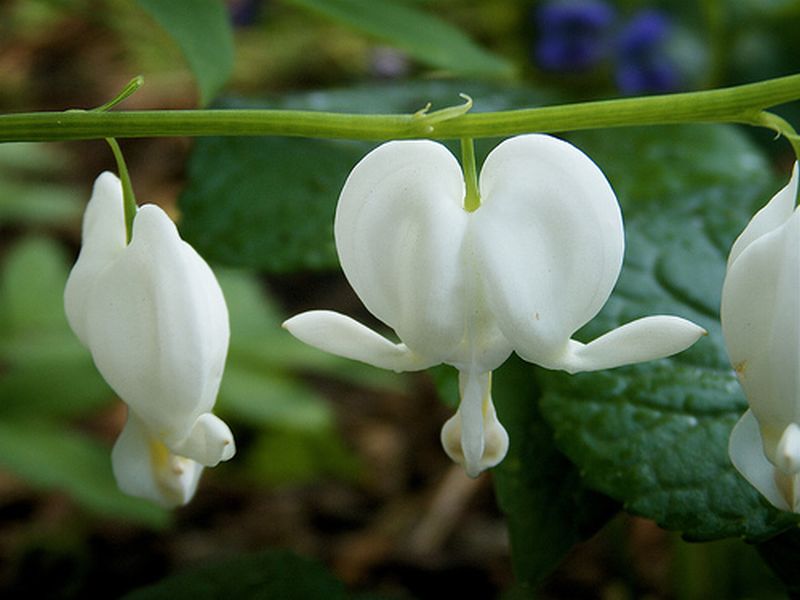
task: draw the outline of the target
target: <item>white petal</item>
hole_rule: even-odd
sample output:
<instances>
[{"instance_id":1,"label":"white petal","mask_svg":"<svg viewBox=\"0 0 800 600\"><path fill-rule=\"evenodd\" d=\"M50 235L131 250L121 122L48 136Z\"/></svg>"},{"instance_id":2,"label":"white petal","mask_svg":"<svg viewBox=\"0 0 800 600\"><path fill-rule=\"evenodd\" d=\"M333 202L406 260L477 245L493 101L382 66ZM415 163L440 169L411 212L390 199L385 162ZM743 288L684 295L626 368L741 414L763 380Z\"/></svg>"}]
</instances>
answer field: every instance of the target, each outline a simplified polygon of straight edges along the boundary
<instances>
[{"instance_id":1,"label":"white petal","mask_svg":"<svg viewBox=\"0 0 800 600\"><path fill-rule=\"evenodd\" d=\"M733 244L728 260L729 266L735 261L744 249L761 236L777 228L790 218L794 209L797 200L798 180L798 164L795 162L791 178L788 184L773 196L771 200L757 212Z\"/></svg>"},{"instance_id":2,"label":"white petal","mask_svg":"<svg viewBox=\"0 0 800 600\"><path fill-rule=\"evenodd\" d=\"M469 477L477 477L481 472L498 464L506 456L509 441L508 434L497 418L490 394L491 384L491 373L469 372L459 372L459 383L461 400L457 413L445 423L441 432L441 441L445 451L452 460L464 466Z\"/></svg>"},{"instance_id":3,"label":"white petal","mask_svg":"<svg viewBox=\"0 0 800 600\"><path fill-rule=\"evenodd\" d=\"M227 309L220 289L208 266L189 245L181 241L174 225L159 207L147 205L140 209L134 222L132 242L112 265L98 276L87 303L87 335L90 349L98 369L112 388L167 445L178 443L188 436L198 417L213 407L223 371L229 336Z\"/></svg>"},{"instance_id":4,"label":"white petal","mask_svg":"<svg viewBox=\"0 0 800 600\"><path fill-rule=\"evenodd\" d=\"M112 173L104 172L95 181L92 195L84 213L82 231L82 245L79 257L71 271L65 288L64 297L65 312L69 323L74 332L84 345L88 345L86 326L88 299L96 279L126 248L126 236L122 190L120 180Z\"/></svg>"},{"instance_id":5,"label":"white petal","mask_svg":"<svg viewBox=\"0 0 800 600\"><path fill-rule=\"evenodd\" d=\"M180 455L191 459L205 466L215 467L220 461L230 460L235 453L235 446L232 433L228 427L221 419L210 413L203 413L195 422L188 437L179 443L172 446L171 450Z\"/></svg>"},{"instance_id":6,"label":"white petal","mask_svg":"<svg viewBox=\"0 0 800 600\"><path fill-rule=\"evenodd\" d=\"M731 461L737 470L772 504L781 510L798 511L798 500L800 496L798 492L798 479L797 475L787 477L778 471L772 463L767 460L763 450L763 446L758 423L752 411L748 410L734 427L729 442L729 454Z\"/></svg>"},{"instance_id":7,"label":"white petal","mask_svg":"<svg viewBox=\"0 0 800 600\"><path fill-rule=\"evenodd\" d=\"M546 135L524 135L507 140L496 147L487 158L480 176L482 205L476 212L471 231L475 234L476 252L490 307L503 333L520 356L531 362L542 364L565 352L567 339L580 327L594 317L606 301L620 272L624 247L621 213L614 193L602 172L586 155L570 144Z\"/></svg>"},{"instance_id":8,"label":"white petal","mask_svg":"<svg viewBox=\"0 0 800 600\"><path fill-rule=\"evenodd\" d=\"M468 215L463 209L464 185L460 165L443 145L429 141L397 141L384 144L371 152L356 165L348 178L340 195L335 221L335 238L341 264L348 281L370 312L392 328L409 348L439 362L443 362L463 336L465 319L463 304L464 272L459 268L461 247Z\"/></svg>"},{"instance_id":9,"label":"white petal","mask_svg":"<svg viewBox=\"0 0 800 600\"><path fill-rule=\"evenodd\" d=\"M126 494L147 499L166 507L172 507L186 504L194 495L203 467L196 462L173 454L157 439L150 434L142 421L129 411L127 422L112 451L112 464L114 475L121 490Z\"/></svg>"},{"instance_id":10,"label":"white petal","mask_svg":"<svg viewBox=\"0 0 800 600\"><path fill-rule=\"evenodd\" d=\"M729 267L722 290L721 323L728 353L752 410L760 424L768 455L776 461L777 446L787 424L800 421L800 208L786 222L749 244Z\"/></svg>"},{"instance_id":11,"label":"white petal","mask_svg":"<svg viewBox=\"0 0 800 600\"><path fill-rule=\"evenodd\" d=\"M642 318L621 326L586 344L570 340L567 353L558 362L542 365L551 368L559 368L572 373L605 369L663 358L681 352L696 342L699 338L707 333L704 329L689 321L678 317L661 315Z\"/></svg>"},{"instance_id":12,"label":"white petal","mask_svg":"<svg viewBox=\"0 0 800 600\"><path fill-rule=\"evenodd\" d=\"M362 324L347 316L332 311L316 310L302 313L285 321L283 325L290 333L303 342L319 349L336 355L366 363L381 368L393 370L397 372L422 370L440 362L427 359L411 351L403 344L395 344Z\"/></svg>"},{"instance_id":13,"label":"white petal","mask_svg":"<svg viewBox=\"0 0 800 600\"><path fill-rule=\"evenodd\" d=\"M800 472L800 427L795 423L790 423L783 433L777 446L777 454L775 464L777 468L785 474L790 475L794 475Z\"/></svg>"}]
</instances>

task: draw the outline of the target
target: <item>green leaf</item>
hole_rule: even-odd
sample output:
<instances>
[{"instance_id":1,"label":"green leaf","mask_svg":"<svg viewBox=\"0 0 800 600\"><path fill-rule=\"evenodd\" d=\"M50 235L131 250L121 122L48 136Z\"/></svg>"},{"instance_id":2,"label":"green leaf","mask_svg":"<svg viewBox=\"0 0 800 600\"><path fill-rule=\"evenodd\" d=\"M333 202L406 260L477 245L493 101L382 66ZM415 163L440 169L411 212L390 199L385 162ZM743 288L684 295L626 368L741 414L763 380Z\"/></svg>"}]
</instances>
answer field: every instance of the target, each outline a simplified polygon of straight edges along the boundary
<instances>
[{"instance_id":1,"label":"green leaf","mask_svg":"<svg viewBox=\"0 0 800 600\"><path fill-rule=\"evenodd\" d=\"M556 447L551 429L541 416L537 402L539 394L534 376L535 368L513 355L492 377L492 397L500 420L509 434L509 449L505 458L492 472L499 506L506 516L511 544L513 566L517 582L514 592L526 598L557 565L574 544L591 536L619 510L617 504L606 497L589 490L583 482L577 469ZM441 400L455 410L459 403L457 372L453 367L443 365L430 370Z\"/></svg>"},{"instance_id":2,"label":"green leaf","mask_svg":"<svg viewBox=\"0 0 800 600\"><path fill-rule=\"evenodd\" d=\"M137 0L138 5L149 14L178 44L196 78L200 93L200 105L207 105L226 82L233 68L234 60L234 47L232 27L224 3L220 0Z\"/></svg>"},{"instance_id":3,"label":"green leaf","mask_svg":"<svg viewBox=\"0 0 800 600\"><path fill-rule=\"evenodd\" d=\"M477 46L461 31L445 22L406 3L390 0L289 0L289 2L397 47L423 63L446 70L456 75L473 76L506 77L513 75L513 69L509 62Z\"/></svg>"},{"instance_id":4,"label":"green leaf","mask_svg":"<svg viewBox=\"0 0 800 600\"><path fill-rule=\"evenodd\" d=\"M261 435L248 451L246 459L248 468L256 477L259 484L272 486L312 482L323 477L332 477L342 480L355 480L360 472L360 464L356 456L343 443L340 435L333 428L317 432L297 431L289 430L268 432Z\"/></svg>"},{"instance_id":5,"label":"green leaf","mask_svg":"<svg viewBox=\"0 0 800 600\"><path fill-rule=\"evenodd\" d=\"M146 501L124 495L117 488L111 469L109 449L81 435L64 429L63 425L59 426L19 419L2 419L0 423L0 465L18 475L35 486L50 490L64 490L84 507L107 517L127 519L152 527L164 527L168 521L168 513Z\"/></svg>"},{"instance_id":6,"label":"green leaf","mask_svg":"<svg viewBox=\"0 0 800 600\"><path fill-rule=\"evenodd\" d=\"M65 259L59 247L52 241L42 238L32 238L18 243L12 250L7 257L0 281L0 325L5 332L62 329L66 324L63 306L63 292L68 273Z\"/></svg>"},{"instance_id":7,"label":"green leaf","mask_svg":"<svg viewBox=\"0 0 800 600\"><path fill-rule=\"evenodd\" d=\"M557 565L574 544L591 536L617 512L618 506L608 498L587 489L578 471L555 446L552 431L540 414L536 400L538 395L532 367L514 356L494 374L492 392L500 420L509 432L510 446L506 459L493 471L496 492L500 507L506 515L511 541L514 571L519 585L526 589L534 589Z\"/></svg>"},{"instance_id":8,"label":"green leaf","mask_svg":"<svg viewBox=\"0 0 800 600\"><path fill-rule=\"evenodd\" d=\"M219 410L240 420L262 427L275 427L309 431L319 431L329 429L333 422L331 410L326 400L306 385L292 380L287 376L263 370L263 368L247 369L237 362L231 362L227 367L220 391L218 401Z\"/></svg>"},{"instance_id":9,"label":"green leaf","mask_svg":"<svg viewBox=\"0 0 800 600\"><path fill-rule=\"evenodd\" d=\"M573 376L538 369L537 382L543 391L542 412L555 432L556 443L579 468L588 485L624 503L627 510L654 519L663 527L681 531L686 538L700 540L737 536L761 541L797 523L798 517L774 509L735 471L727 456L728 435L747 405L726 356L718 320L719 299L729 245L754 213L780 185L772 179L767 162L736 129L719 126L687 126L588 133L572 136L573 141L597 161L618 191L626 220L627 251L622 274L612 298L600 314L579 336L586 340L631 319L654 313L678 314L702 325L710 334L691 349L672 358L631 367Z\"/></svg>"},{"instance_id":10,"label":"green leaf","mask_svg":"<svg viewBox=\"0 0 800 600\"><path fill-rule=\"evenodd\" d=\"M259 137L233 137L229 138L204 138L197 140L188 164L188 185L180 199L183 218L180 225L182 236L209 260L223 264L263 269L276 274L299 270L335 268L338 264L334 246L332 229L336 200L349 171L375 144L360 142ZM269 107L337 111L414 113L430 101L436 106L459 104L459 92L469 93L475 100L475 112L530 105L543 99L543 94L527 88L509 86L504 88L471 82L405 82L386 86L363 86L346 90L308 93L269 102ZM236 103L234 107L256 107L252 104Z\"/></svg>"},{"instance_id":11,"label":"green leaf","mask_svg":"<svg viewBox=\"0 0 800 600\"><path fill-rule=\"evenodd\" d=\"M67 275L67 266L62 250L48 239L32 238L22 241L10 249L0 277L0 358L6 370L0 381L0 413L5 419L12 415L27 416L38 414L45 417L64 417L84 414L105 404L112 394L94 367L89 353L69 329L63 309L63 291Z\"/></svg>"},{"instance_id":12,"label":"green leaf","mask_svg":"<svg viewBox=\"0 0 800 600\"><path fill-rule=\"evenodd\" d=\"M167 578L156 584L133 592L125 596L125 600L217 600L223 598L268 598L292 600L344 600L346 596L344 586L319 564L284 551L269 551L247 556L243 556L213 565L191 569Z\"/></svg>"}]
</instances>

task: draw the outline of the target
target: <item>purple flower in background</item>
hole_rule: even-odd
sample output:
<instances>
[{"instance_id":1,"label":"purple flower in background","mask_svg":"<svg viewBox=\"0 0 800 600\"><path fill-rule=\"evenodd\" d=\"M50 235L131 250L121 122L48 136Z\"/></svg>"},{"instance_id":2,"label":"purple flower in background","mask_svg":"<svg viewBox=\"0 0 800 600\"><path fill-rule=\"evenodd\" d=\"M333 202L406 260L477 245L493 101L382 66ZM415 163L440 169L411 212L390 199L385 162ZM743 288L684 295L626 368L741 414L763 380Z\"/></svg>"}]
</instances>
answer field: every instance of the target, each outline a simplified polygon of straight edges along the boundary
<instances>
[{"instance_id":1,"label":"purple flower in background","mask_svg":"<svg viewBox=\"0 0 800 600\"><path fill-rule=\"evenodd\" d=\"M256 22L260 14L262 1L260 0L226 0L232 24L237 27L244 27L252 25Z\"/></svg>"},{"instance_id":2,"label":"purple flower in background","mask_svg":"<svg viewBox=\"0 0 800 600\"><path fill-rule=\"evenodd\" d=\"M629 94L668 92L681 88L681 77L676 64L665 49L673 31L672 23L664 13L654 10L645 10L637 14L620 33L618 41L618 60L616 72L616 83L620 90Z\"/></svg>"},{"instance_id":3,"label":"purple flower in background","mask_svg":"<svg viewBox=\"0 0 800 600\"><path fill-rule=\"evenodd\" d=\"M615 16L613 8L603 0L564 0L545 4L536 11L535 18L540 33L535 49L536 61L542 69L553 71L582 71L591 68L608 56L610 49L609 39Z\"/></svg>"}]
</instances>

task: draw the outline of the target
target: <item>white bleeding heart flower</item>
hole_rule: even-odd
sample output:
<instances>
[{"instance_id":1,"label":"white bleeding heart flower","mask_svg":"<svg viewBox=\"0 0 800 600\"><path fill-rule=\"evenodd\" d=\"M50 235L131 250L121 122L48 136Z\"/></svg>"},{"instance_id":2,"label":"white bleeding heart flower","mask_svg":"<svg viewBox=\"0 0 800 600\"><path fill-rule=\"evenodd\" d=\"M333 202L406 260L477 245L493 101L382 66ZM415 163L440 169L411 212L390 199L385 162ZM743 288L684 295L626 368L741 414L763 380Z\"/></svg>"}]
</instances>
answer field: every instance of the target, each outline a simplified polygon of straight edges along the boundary
<instances>
[{"instance_id":1,"label":"white bleeding heart flower","mask_svg":"<svg viewBox=\"0 0 800 600\"><path fill-rule=\"evenodd\" d=\"M750 407L733 429L729 444L729 453L732 463L751 484L775 506L783 510L800 512L800 208L796 208L798 185L798 167L796 163L790 182L757 213L734 243L729 256L726 276L722 291L721 322L728 353Z\"/></svg>"},{"instance_id":2,"label":"white bleeding heart flower","mask_svg":"<svg viewBox=\"0 0 800 600\"><path fill-rule=\"evenodd\" d=\"M299 340L332 353L396 371L421 370L444 362L459 370L461 402L456 414L443 426L441 438L445 451L473 477L500 462L507 452L508 436L495 414L490 392L491 373L514 351L525 360L552 369L574 372L608 368L667 356L687 348L705 332L686 320L668 316L647 317L627 324L587 344L570 339L572 334L596 315L608 298L621 270L624 242L620 209L612 189L599 168L579 150L566 142L544 135L524 135L504 141L488 155L480 175L481 206L471 213L464 209L465 183L459 163L443 145L430 141L394 141L374 149L355 166L341 192L335 218L335 243L345 276L369 311L396 332L402 343L396 344L348 317L328 311L307 311L283 323Z\"/></svg>"},{"instance_id":3,"label":"white bleeding heart flower","mask_svg":"<svg viewBox=\"0 0 800 600\"><path fill-rule=\"evenodd\" d=\"M180 237L175 226L163 210L153 204L140 207L134 218L130 245L126 243L122 187L117 176L105 172L98 177L83 219L82 249L67 281L64 298L66 315L75 334L90 351L100 373L129 408L127 422L112 451L112 465L117 482L124 492L170 506L183 505L193 497L202 469L232 457L235 451L233 437L227 425L210 412L215 404L229 343L228 311L220 288L207 263Z\"/></svg>"}]
</instances>

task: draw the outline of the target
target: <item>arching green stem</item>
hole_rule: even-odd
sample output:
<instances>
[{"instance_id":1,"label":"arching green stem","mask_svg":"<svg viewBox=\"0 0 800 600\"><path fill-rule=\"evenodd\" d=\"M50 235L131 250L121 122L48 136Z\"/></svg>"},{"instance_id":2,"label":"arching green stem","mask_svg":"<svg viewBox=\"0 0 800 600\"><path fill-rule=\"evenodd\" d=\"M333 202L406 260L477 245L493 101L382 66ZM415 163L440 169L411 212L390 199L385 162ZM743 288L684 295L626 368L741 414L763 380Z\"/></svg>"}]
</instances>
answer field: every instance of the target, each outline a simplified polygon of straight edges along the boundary
<instances>
[{"instance_id":1,"label":"arching green stem","mask_svg":"<svg viewBox=\"0 0 800 600\"><path fill-rule=\"evenodd\" d=\"M126 229L126 239L129 244L131 240L133 223L137 208L136 202L130 178L125 161L119 146L115 139L106 137L106 141L110 147L117 163L119 175L121 181L123 193L124 212Z\"/></svg>"},{"instance_id":2,"label":"arching green stem","mask_svg":"<svg viewBox=\"0 0 800 600\"><path fill-rule=\"evenodd\" d=\"M205 136L209 135L240 136L268 135L369 140L409 139L416 138L447 139L497 137L534 132L559 132L585 129L640 125L729 122L752 123L755 115L768 108L800 99L800 74L750 84L707 91L570 104L508 111L463 114L463 107L427 113L374 115L284 110L169 110L147 111L79 111L28 113L0 115L0 142L21 141L45 141L137 137Z\"/></svg>"}]
</instances>

